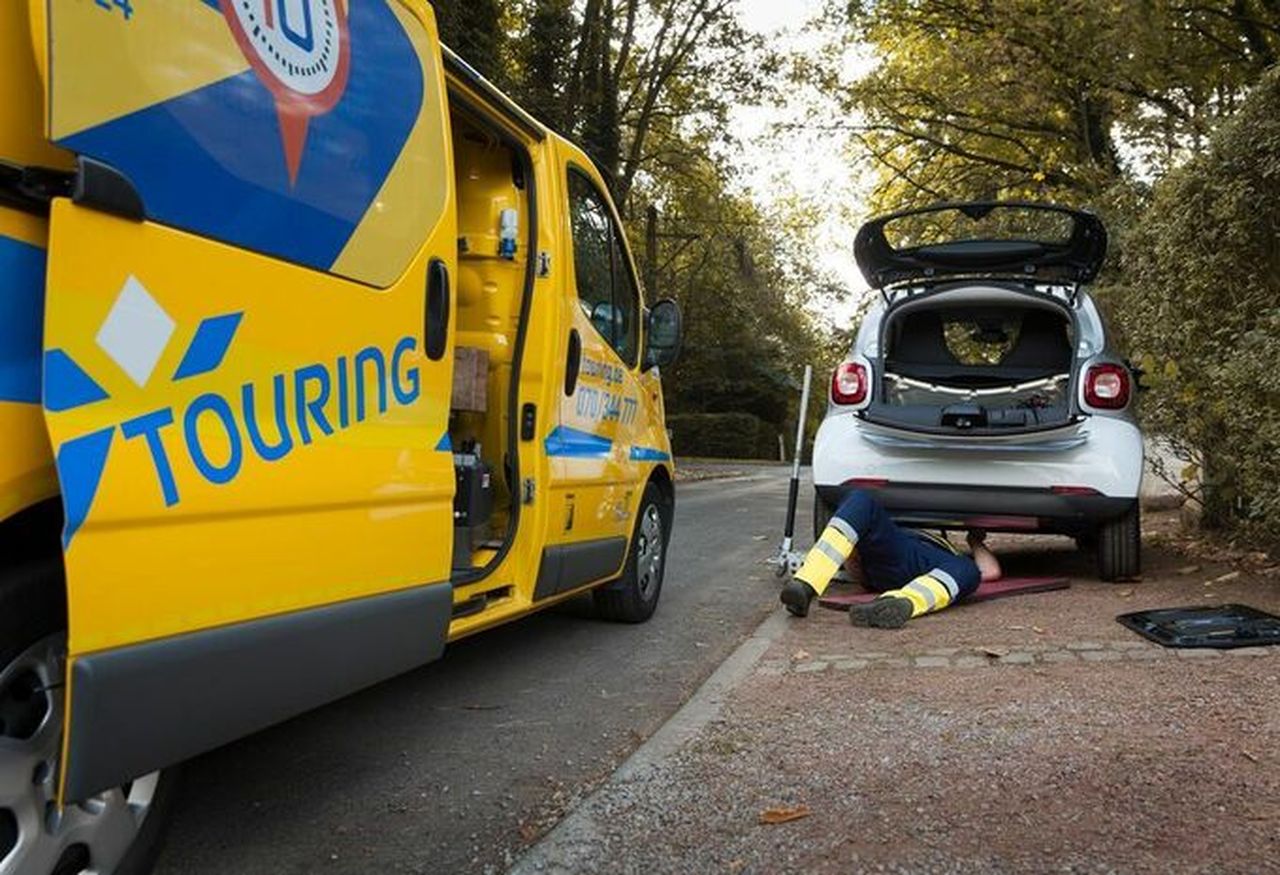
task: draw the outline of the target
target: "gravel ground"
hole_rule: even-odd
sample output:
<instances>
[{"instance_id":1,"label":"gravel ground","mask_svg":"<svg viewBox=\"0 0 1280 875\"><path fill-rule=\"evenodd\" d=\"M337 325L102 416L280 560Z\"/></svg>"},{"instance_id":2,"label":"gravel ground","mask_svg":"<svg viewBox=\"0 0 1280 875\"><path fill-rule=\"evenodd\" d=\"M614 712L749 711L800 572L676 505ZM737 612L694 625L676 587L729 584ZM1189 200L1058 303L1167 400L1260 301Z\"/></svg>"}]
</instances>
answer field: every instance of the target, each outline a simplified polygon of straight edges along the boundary
<instances>
[{"instance_id":1,"label":"gravel ground","mask_svg":"<svg viewBox=\"0 0 1280 875\"><path fill-rule=\"evenodd\" d=\"M1005 556L1010 573L1063 573L1074 577L1072 590L965 606L914 623L901 632L852 629L841 614L816 608L808 620L773 624L780 632L709 722L673 753L608 783L583 806L590 829L565 842L554 833L527 869L584 872L985 872L1164 873L1280 872L1280 647L1233 651L1170 651L1146 643L1114 622L1115 614L1150 607L1238 601L1280 613L1280 577L1249 571L1221 582L1231 565L1192 562L1167 548L1149 549L1146 580L1117 586L1096 583L1068 541L1025 540ZM760 823L768 810L808 810L808 815L776 826Z\"/></svg>"}]
</instances>

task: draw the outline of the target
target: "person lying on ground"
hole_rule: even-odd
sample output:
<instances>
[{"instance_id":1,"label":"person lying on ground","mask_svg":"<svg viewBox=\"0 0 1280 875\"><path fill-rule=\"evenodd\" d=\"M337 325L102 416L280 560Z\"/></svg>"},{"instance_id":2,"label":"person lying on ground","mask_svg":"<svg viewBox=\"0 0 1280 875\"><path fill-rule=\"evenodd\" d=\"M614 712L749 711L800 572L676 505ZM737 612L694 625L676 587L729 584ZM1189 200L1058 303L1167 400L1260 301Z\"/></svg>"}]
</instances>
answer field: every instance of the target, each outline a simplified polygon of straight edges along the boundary
<instances>
[{"instance_id":1,"label":"person lying on ground","mask_svg":"<svg viewBox=\"0 0 1280 875\"><path fill-rule=\"evenodd\" d=\"M899 629L913 618L942 609L971 594L982 581L999 580L1001 573L999 562L985 544L985 532L971 530L967 538L973 556L958 553L944 537L897 526L870 492L855 489L845 498L798 571L782 590L781 601L793 616L806 617L812 600L824 592L841 566L857 559L864 587L881 593L874 601L851 608L850 619L854 625Z\"/></svg>"}]
</instances>

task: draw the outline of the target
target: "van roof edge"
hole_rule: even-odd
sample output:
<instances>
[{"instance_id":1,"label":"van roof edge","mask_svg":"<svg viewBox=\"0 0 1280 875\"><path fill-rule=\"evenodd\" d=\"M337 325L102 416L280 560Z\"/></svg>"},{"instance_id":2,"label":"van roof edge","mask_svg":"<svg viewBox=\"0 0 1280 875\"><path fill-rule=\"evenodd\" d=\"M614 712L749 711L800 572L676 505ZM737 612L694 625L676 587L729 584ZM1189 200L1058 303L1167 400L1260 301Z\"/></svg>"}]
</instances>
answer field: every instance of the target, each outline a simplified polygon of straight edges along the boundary
<instances>
[{"instance_id":1,"label":"van roof edge","mask_svg":"<svg viewBox=\"0 0 1280 875\"><path fill-rule=\"evenodd\" d=\"M548 137L548 129L450 48L442 43L441 47L447 73L451 74L478 92L509 120L540 143Z\"/></svg>"}]
</instances>

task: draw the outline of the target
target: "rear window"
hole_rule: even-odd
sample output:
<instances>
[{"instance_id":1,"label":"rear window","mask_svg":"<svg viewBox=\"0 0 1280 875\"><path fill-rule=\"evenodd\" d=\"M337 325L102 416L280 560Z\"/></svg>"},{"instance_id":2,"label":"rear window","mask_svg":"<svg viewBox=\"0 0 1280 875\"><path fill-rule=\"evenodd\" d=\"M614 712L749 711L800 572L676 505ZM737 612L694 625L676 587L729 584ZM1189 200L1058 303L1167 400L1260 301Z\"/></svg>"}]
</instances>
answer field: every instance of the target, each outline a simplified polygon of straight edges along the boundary
<instances>
[{"instance_id":1,"label":"rear window","mask_svg":"<svg viewBox=\"0 0 1280 875\"><path fill-rule=\"evenodd\" d=\"M1005 317L987 320L958 319L944 322L944 341L949 352L959 363L968 366L998 365L1014 349L1021 326L1021 319Z\"/></svg>"},{"instance_id":2,"label":"rear window","mask_svg":"<svg viewBox=\"0 0 1280 875\"><path fill-rule=\"evenodd\" d=\"M1048 309L966 308L953 310L921 310L905 315L895 323L890 345L890 360L897 364L972 368L1011 367L1063 372L1069 369L1074 345L1070 321L1063 315Z\"/></svg>"}]
</instances>

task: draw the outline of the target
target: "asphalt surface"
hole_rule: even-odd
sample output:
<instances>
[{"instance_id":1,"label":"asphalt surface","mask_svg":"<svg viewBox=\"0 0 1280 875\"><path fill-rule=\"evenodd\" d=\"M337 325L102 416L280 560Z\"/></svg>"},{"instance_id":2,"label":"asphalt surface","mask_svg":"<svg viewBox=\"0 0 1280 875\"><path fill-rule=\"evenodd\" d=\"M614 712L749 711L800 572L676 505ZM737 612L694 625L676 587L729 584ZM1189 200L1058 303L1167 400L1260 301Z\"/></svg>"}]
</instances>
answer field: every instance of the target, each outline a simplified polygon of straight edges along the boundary
<instances>
[{"instance_id":1,"label":"asphalt surface","mask_svg":"<svg viewBox=\"0 0 1280 875\"><path fill-rule=\"evenodd\" d=\"M157 872L161 875L500 871L556 823L571 805L602 782L645 739L660 727L776 605L777 583L760 560L776 548L786 498L787 468L758 468L744 478L681 485L664 592L655 618L641 626L614 625L590 618L589 600L573 603L453 645L439 662L199 758L185 766L181 796ZM808 530L807 506L803 500L798 527Z\"/></svg>"}]
</instances>

